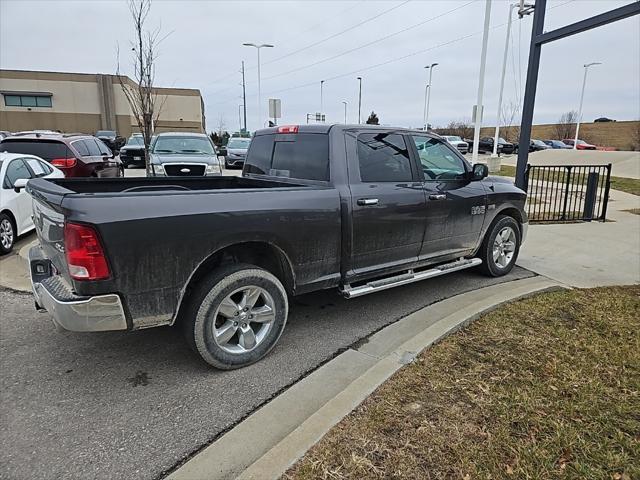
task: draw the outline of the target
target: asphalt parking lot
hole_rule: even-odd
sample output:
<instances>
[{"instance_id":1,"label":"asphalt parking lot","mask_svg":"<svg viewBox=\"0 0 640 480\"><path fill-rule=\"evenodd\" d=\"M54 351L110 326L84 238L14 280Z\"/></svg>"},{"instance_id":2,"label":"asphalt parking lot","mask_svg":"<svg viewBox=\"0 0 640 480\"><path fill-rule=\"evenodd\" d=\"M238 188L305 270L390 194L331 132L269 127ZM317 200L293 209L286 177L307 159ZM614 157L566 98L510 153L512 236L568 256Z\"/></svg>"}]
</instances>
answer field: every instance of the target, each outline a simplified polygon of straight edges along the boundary
<instances>
[{"instance_id":1,"label":"asphalt parking lot","mask_svg":"<svg viewBox=\"0 0 640 480\"><path fill-rule=\"evenodd\" d=\"M131 332L84 334L55 331L47 315L34 312L31 295L0 290L0 342L1 374L0 479L111 479L116 478L139 479L160 478L176 464L210 442L278 393L352 344L417 309L456 294L504 281L532 276L530 272L517 267L509 276L501 279L489 279L474 272L462 272L350 300L343 299L333 290L293 298L288 326L278 345L263 361L244 369L228 372L212 370L190 351L176 329L170 327Z\"/></svg>"}]
</instances>

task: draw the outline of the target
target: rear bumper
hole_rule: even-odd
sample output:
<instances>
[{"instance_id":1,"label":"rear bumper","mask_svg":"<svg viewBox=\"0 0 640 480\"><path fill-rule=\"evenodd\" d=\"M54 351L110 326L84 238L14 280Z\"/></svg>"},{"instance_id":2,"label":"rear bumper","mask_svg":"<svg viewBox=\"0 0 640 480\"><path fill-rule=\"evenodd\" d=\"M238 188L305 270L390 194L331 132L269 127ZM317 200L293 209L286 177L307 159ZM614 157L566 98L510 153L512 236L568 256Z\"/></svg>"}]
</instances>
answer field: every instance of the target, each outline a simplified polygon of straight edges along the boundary
<instances>
[{"instance_id":1,"label":"rear bumper","mask_svg":"<svg viewBox=\"0 0 640 480\"><path fill-rule=\"evenodd\" d=\"M75 295L64 279L59 275L51 275L52 268L50 262L43 254L40 246L33 246L29 252L29 259L32 287L37 308L44 309L50 314L55 325L69 331L84 332L119 330L124 330L128 329L126 317L120 297L116 294L110 294L84 297Z\"/></svg>"}]
</instances>

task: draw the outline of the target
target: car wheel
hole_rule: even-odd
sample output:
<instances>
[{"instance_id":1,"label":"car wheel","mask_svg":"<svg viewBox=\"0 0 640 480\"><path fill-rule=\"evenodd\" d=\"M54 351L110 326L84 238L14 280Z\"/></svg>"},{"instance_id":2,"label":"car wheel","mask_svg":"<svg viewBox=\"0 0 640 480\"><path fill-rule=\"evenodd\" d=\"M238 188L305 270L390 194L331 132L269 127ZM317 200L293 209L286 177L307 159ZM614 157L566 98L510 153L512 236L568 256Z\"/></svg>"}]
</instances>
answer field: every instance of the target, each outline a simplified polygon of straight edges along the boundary
<instances>
[{"instance_id":1,"label":"car wheel","mask_svg":"<svg viewBox=\"0 0 640 480\"><path fill-rule=\"evenodd\" d=\"M239 368L249 365L263 358L275 345L283 332L288 314L287 294L281 282L273 275L264 269L248 264L235 264L216 271L201 281L189 301L189 305L182 320L184 332L188 343L207 363L217 368L227 370Z\"/></svg>"},{"instance_id":2,"label":"car wheel","mask_svg":"<svg viewBox=\"0 0 640 480\"><path fill-rule=\"evenodd\" d=\"M12 219L6 214L2 213L0 216L0 253L5 254L9 253L13 248L15 242L16 236L16 230Z\"/></svg>"},{"instance_id":3,"label":"car wheel","mask_svg":"<svg viewBox=\"0 0 640 480\"><path fill-rule=\"evenodd\" d=\"M521 236L519 225L511 216L499 215L495 220L487 232L477 255L483 262L479 268L486 275L494 277L498 277L508 274L512 269L516 262L520 248Z\"/></svg>"}]
</instances>

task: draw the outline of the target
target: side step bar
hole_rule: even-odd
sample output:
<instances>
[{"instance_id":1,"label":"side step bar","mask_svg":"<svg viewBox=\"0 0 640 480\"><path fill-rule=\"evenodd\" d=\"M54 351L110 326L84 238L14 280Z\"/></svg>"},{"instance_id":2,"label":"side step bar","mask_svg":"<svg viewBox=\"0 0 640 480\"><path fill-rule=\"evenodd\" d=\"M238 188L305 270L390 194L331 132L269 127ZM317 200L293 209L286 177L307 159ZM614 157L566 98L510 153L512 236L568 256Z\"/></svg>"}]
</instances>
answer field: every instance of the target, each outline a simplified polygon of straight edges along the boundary
<instances>
[{"instance_id":1,"label":"side step bar","mask_svg":"<svg viewBox=\"0 0 640 480\"><path fill-rule=\"evenodd\" d=\"M340 289L341 294L347 298L353 298L391 288L458 271L480 265L483 261L477 257L470 259L462 259L449 263L440 265L431 269L422 271L416 273L411 270L405 273L369 282L363 285L353 287L346 285Z\"/></svg>"}]
</instances>

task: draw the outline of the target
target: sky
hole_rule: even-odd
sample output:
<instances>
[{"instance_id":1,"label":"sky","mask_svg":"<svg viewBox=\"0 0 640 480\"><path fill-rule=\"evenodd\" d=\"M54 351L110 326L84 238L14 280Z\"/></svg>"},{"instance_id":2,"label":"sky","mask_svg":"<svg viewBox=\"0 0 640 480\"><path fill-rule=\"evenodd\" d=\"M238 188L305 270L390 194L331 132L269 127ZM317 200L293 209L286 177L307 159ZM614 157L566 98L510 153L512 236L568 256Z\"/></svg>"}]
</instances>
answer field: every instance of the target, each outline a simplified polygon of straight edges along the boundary
<instances>
[{"instance_id":1,"label":"sky","mask_svg":"<svg viewBox=\"0 0 640 480\"><path fill-rule=\"evenodd\" d=\"M266 122L268 98L281 98L282 114L279 124L305 123L307 114L321 111L320 84L323 79L323 106L327 122L344 122L344 102L347 102L347 122L358 122L358 76L362 77L362 121L374 110L384 125L421 127L428 72L424 67L434 63L428 123L437 126L469 118L477 96L485 0L422 0L228 1L154 0L148 22L149 29L160 28L164 36L156 66L156 85L167 87L198 88L203 94L208 132L223 126L230 131L239 130L239 110L242 100L240 65L245 61L248 127L251 131ZM0 68L93 73L116 73L118 44L122 73L132 75L131 59L127 56L134 32L125 0L88 0L62 1L0 0ZM636 16L543 46L533 123L553 123L566 111L578 109L585 62L603 62L589 70L584 101L583 120L588 121L603 116L619 120L640 120L640 17ZM510 1L493 0L492 4L484 96L484 125L495 125L502 62ZM519 108L524 92L532 16L519 20L514 12L503 103L510 110ZM632 0L548 0L545 30L550 30L626 4ZM261 48L261 96L262 116L258 116L257 50L242 43L273 44L273 48Z\"/></svg>"}]
</instances>

